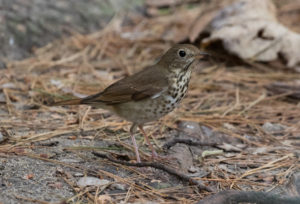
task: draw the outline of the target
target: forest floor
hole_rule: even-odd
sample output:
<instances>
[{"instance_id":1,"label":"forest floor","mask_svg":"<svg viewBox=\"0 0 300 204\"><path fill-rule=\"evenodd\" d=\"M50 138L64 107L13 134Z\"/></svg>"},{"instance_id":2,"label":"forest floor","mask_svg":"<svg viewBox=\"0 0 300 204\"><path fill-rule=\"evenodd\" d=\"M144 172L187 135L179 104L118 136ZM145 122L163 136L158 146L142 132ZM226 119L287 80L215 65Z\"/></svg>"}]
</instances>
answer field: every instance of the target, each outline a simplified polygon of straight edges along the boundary
<instances>
[{"instance_id":1,"label":"forest floor","mask_svg":"<svg viewBox=\"0 0 300 204\"><path fill-rule=\"evenodd\" d=\"M159 56L175 43L188 42L187 22L195 18L206 8L219 8L212 4L223 1L212 1L208 3L194 3L158 8L152 5L135 12L121 13L112 17L107 14L107 20L90 33L75 32L68 36L50 39L48 44L35 48L18 60L5 58L0 73L0 203L155 203L194 203L207 196L223 190L263 191L288 196L299 196L300 188L299 156L300 150L300 129L299 92L278 93L278 84L283 83L299 82L300 74L284 68L276 68L259 63L248 63L220 61L211 61L199 63L193 74L188 94L181 104L175 111L158 121L145 125L146 132L151 135L151 141L160 155L172 157L172 159L158 161L165 167L169 167L183 175L191 178L213 191L204 190L180 177L172 175L168 171L151 167L141 167L127 166L126 162L134 163L135 158L128 131L131 124L106 111L85 106L48 107L51 102L74 97L83 97L100 91L113 82L156 62ZM138 132L136 138L141 149L142 161L151 162L151 154L146 145L142 135ZM164 149L164 144L175 139L192 140L207 146L178 143ZM280 17L285 23L287 16L279 10ZM101 159L96 153L110 156ZM111 158L117 159L121 163L116 163ZM199 46L199 41L194 41L195 45Z\"/></svg>"}]
</instances>

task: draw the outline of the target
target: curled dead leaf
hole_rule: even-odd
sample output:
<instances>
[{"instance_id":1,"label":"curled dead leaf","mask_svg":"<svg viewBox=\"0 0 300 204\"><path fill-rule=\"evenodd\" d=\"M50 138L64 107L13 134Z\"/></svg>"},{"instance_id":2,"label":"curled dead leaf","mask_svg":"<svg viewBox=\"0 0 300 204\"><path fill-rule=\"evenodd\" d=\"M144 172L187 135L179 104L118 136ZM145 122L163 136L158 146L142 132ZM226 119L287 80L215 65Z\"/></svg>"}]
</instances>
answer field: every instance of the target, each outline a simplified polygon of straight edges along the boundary
<instances>
[{"instance_id":1,"label":"curled dead leaf","mask_svg":"<svg viewBox=\"0 0 300 204\"><path fill-rule=\"evenodd\" d=\"M299 51L300 43L300 34L293 32L278 22L276 16L276 8L271 0L241 0L226 7L217 14L210 24L207 29L210 34L210 36L204 39L203 42L206 46L214 43L220 41L225 49L230 53L235 55L244 60L269 62L283 58L288 68L295 68L300 62L300 55Z\"/></svg>"}]
</instances>

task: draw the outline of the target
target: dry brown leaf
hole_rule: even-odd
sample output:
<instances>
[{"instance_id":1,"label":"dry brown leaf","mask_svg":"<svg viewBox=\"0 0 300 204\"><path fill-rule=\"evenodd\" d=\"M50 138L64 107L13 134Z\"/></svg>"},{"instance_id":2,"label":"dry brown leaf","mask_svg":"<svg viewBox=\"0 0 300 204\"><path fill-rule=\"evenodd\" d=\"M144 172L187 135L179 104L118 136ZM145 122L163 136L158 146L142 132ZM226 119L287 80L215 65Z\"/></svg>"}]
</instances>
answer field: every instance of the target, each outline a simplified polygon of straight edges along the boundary
<instances>
[{"instance_id":1,"label":"dry brown leaf","mask_svg":"<svg viewBox=\"0 0 300 204\"><path fill-rule=\"evenodd\" d=\"M292 67L296 68L300 61L299 46L300 48L300 35L288 29L278 22L276 16L276 9L272 1L268 0L241 0L221 10L211 23L208 29L210 33L209 37L203 40L203 43L207 45L220 40L227 51L243 59L268 62L279 59L280 54L286 61L287 67L291 68Z\"/></svg>"}]
</instances>

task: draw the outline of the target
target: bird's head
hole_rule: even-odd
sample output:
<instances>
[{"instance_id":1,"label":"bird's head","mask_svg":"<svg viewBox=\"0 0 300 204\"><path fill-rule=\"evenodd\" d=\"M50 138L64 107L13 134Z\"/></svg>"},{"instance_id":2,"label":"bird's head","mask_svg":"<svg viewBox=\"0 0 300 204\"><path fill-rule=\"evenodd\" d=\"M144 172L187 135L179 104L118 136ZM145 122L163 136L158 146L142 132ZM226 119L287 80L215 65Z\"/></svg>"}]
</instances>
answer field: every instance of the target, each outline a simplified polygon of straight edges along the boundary
<instances>
[{"instance_id":1,"label":"bird's head","mask_svg":"<svg viewBox=\"0 0 300 204\"><path fill-rule=\"evenodd\" d=\"M177 44L168 50L162 57L158 63L163 67L167 69L172 72L178 72L187 71L191 66L194 61L198 59L202 59L209 54L200 51L196 46L189 44Z\"/></svg>"}]
</instances>

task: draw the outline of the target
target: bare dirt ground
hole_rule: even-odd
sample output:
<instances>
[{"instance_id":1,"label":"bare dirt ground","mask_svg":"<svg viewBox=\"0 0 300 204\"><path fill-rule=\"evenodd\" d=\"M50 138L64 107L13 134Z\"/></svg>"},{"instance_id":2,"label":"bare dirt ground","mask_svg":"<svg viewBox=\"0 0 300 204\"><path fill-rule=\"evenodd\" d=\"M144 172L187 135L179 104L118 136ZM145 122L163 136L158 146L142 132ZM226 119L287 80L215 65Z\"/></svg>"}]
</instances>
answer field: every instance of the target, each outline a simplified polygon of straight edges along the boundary
<instances>
[{"instance_id":1,"label":"bare dirt ground","mask_svg":"<svg viewBox=\"0 0 300 204\"><path fill-rule=\"evenodd\" d=\"M9 60L2 49L4 65L0 70L0 203L175 203L195 203L208 196L224 190L261 191L273 195L292 197L300 195L299 153L300 117L298 92L291 89L300 78L300 74L284 68L260 63L246 63L216 59L199 64L194 71L188 95L178 109L159 121L147 124L146 131L152 136L151 141L161 155L174 158L159 163L210 188L213 192L201 189L194 182L188 182L182 177L175 176L166 171L152 167L141 167L127 166L126 162L134 162L135 158L128 133L129 123L104 110L90 108L86 106L74 107L48 107L51 102L76 96L81 97L98 92L114 81L137 71L155 62L160 55L173 44L181 42L188 42L187 31L192 21L205 9L222 7L217 1L205 2L190 1L190 3L163 6L159 7L152 5L145 7L146 14L139 12L122 13L113 17L107 15L106 23L95 23L94 32L87 34L72 33L67 37L48 38L40 44L30 46L46 45L29 52L24 46L25 60ZM141 134L136 132L143 162L151 162L150 153ZM169 148L163 148L166 143L175 139L190 139L194 140L187 144L181 142L173 145ZM279 81L290 85L284 93L274 91ZM287 13L278 12L282 20L287 19ZM94 152L110 156L101 159ZM126 163L117 163L108 159L112 158ZM295 27L292 20L288 26ZM211 143L205 146L198 143ZM194 43L199 46L200 39Z\"/></svg>"}]
</instances>

